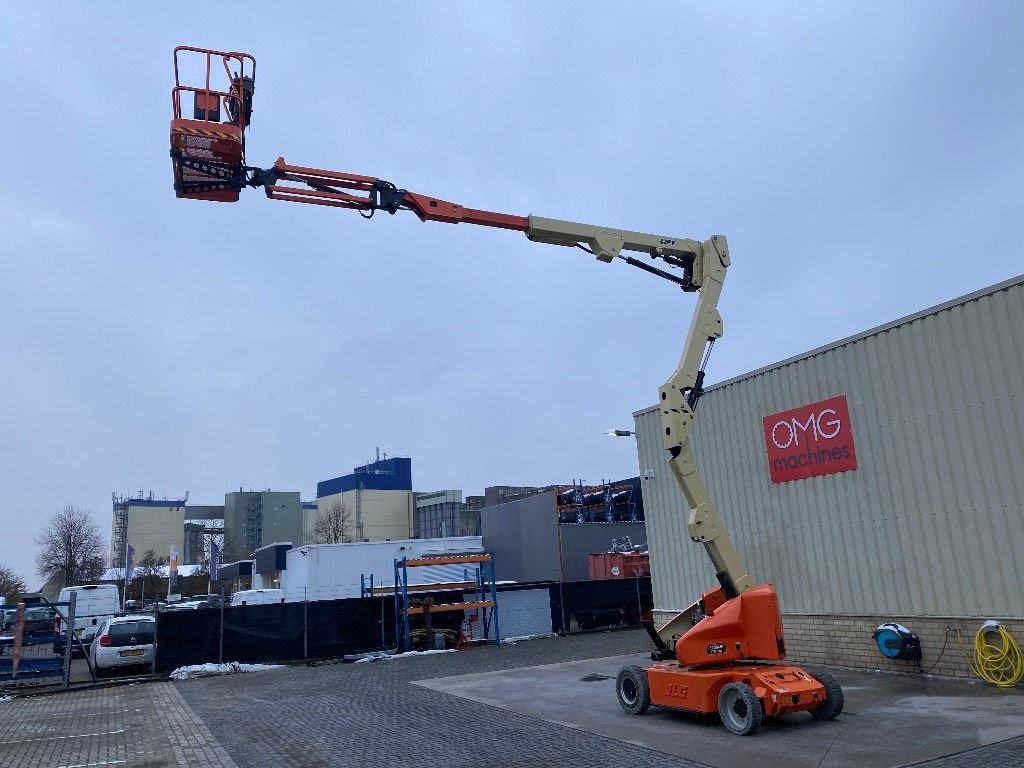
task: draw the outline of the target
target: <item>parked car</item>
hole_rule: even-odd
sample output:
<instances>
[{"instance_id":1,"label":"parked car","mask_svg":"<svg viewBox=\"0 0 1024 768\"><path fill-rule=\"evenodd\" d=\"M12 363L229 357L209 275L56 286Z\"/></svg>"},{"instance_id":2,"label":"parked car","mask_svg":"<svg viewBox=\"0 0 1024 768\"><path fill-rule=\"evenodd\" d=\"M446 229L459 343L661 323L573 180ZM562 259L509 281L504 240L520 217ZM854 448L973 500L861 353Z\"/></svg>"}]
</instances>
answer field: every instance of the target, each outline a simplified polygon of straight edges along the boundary
<instances>
[{"instance_id":1,"label":"parked car","mask_svg":"<svg viewBox=\"0 0 1024 768\"><path fill-rule=\"evenodd\" d=\"M68 602L72 593L76 593L75 631L84 646L89 646L103 621L114 616L120 612L120 598L117 586L113 584L83 585L63 588L60 593L58 602ZM66 635L67 630L66 623L67 607L60 607L54 622L54 635ZM64 640L62 639L54 643L54 651L59 654L63 652ZM76 643L72 651L79 650Z\"/></svg>"},{"instance_id":2,"label":"parked car","mask_svg":"<svg viewBox=\"0 0 1024 768\"><path fill-rule=\"evenodd\" d=\"M219 594L211 594L200 598L205 601L210 608L217 609L231 604L230 596L222 598Z\"/></svg>"},{"instance_id":3,"label":"parked car","mask_svg":"<svg viewBox=\"0 0 1024 768\"><path fill-rule=\"evenodd\" d=\"M284 601L283 589L253 589L236 592L231 597L231 606L259 605L285 602Z\"/></svg>"},{"instance_id":4,"label":"parked car","mask_svg":"<svg viewBox=\"0 0 1024 768\"><path fill-rule=\"evenodd\" d=\"M97 676L101 676L111 670L130 666L149 665L153 662L155 651L155 635L156 619L151 615L134 614L105 619L100 626L90 649L90 657Z\"/></svg>"},{"instance_id":5,"label":"parked car","mask_svg":"<svg viewBox=\"0 0 1024 768\"><path fill-rule=\"evenodd\" d=\"M24 633L25 637L54 635L54 612L52 608L41 606L26 607ZM2 611L2 618L0 618L0 634L13 636L16 628L16 609L8 608Z\"/></svg>"},{"instance_id":6,"label":"parked car","mask_svg":"<svg viewBox=\"0 0 1024 768\"><path fill-rule=\"evenodd\" d=\"M162 612L175 611L196 610L207 607L206 603L202 601L179 601L181 602L170 603L160 609Z\"/></svg>"},{"instance_id":7,"label":"parked car","mask_svg":"<svg viewBox=\"0 0 1024 768\"><path fill-rule=\"evenodd\" d=\"M187 601L177 605L194 607L198 609L219 609L222 604L221 596L212 594L204 595L200 594L191 598ZM230 600L225 598L223 604L230 604Z\"/></svg>"},{"instance_id":8,"label":"parked car","mask_svg":"<svg viewBox=\"0 0 1024 768\"><path fill-rule=\"evenodd\" d=\"M16 617L16 613L15 609L7 608L0 612L0 634L7 636L13 636L14 632L14 624Z\"/></svg>"},{"instance_id":9,"label":"parked car","mask_svg":"<svg viewBox=\"0 0 1024 768\"><path fill-rule=\"evenodd\" d=\"M25 617L25 634L28 636L52 636L54 633L54 621L55 613L54 609L46 606L27 607Z\"/></svg>"}]
</instances>

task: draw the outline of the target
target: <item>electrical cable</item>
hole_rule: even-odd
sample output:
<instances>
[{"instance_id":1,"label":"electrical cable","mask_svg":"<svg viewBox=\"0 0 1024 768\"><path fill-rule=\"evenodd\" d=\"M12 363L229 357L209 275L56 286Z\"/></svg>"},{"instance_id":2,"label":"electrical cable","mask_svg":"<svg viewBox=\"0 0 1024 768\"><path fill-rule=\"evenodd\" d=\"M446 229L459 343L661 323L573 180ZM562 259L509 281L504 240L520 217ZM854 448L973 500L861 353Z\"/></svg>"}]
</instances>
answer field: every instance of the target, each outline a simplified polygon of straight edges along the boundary
<instances>
[{"instance_id":1,"label":"electrical cable","mask_svg":"<svg viewBox=\"0 0 1024 768\"><path fill-rule=\"evenodd\" d=\"M1014 687L1024 680L1024 655L1016 641L1007 629L1001 624L994 625L986 624L979 629L975 636L973 656L968 653L958 632L961 648L973 672L980 678L998 687ZM998 645L989 642L988 635L993 634L1001 641Z\"/></svg>"}]
</instances>

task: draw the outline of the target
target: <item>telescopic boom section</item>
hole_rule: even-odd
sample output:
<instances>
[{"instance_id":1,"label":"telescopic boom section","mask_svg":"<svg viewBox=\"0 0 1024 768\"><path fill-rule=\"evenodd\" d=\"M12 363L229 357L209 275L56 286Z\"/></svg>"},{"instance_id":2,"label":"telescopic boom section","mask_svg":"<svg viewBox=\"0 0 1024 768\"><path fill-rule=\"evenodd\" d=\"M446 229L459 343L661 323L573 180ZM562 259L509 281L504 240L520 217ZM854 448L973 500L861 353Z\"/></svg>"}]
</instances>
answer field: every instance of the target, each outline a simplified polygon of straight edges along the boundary
<instances>
[{"instance_id":1,"label":"telescopic boom section","mask_svg":"<svg viewBox=\"0 0 1024 768\"><path fill-rule=\"evenodd\" d=\"M290 165L279 157L271 170L257 173L254 181L263 185L268 198L353 209L364 211L387 210L390 214L402 209L413 211L422 221L474 224L526 232L529 226L528 217L500 213L470 208L446 201L396 188L394 184L375 177Z\"/></svg>"}]
</instances>

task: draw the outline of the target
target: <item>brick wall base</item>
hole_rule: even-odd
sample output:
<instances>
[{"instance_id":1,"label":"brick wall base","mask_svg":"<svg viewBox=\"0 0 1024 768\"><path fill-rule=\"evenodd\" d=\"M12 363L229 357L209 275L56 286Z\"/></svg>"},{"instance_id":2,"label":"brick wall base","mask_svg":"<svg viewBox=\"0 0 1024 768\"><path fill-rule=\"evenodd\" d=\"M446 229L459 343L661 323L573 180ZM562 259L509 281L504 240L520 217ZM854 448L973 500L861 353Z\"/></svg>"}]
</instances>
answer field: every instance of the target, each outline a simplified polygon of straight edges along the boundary
<instances>
[{"instance_id":1,"label":"brick wall base","mask_svg":"<svg viewBox=\"0 0 1024 768\"><path fill-rule=\"evenodd\" d=\"M936 675L956 677L975 677L964 654L972 655L975 635L987 618L963 617L918 617L839 615L784 614L783 620L788 660L797 663L821 664L873 670L919 674L924 670ZM922 653L921 661L889 659L880 653L871 636L878 625L889 622L900 623L920 637ZM1006 619L991 616L1002 623L1024 647L1024 619ZM674 613L655 610L654 617L657 626L670 619Z\"/></svg>"}]
</instances>

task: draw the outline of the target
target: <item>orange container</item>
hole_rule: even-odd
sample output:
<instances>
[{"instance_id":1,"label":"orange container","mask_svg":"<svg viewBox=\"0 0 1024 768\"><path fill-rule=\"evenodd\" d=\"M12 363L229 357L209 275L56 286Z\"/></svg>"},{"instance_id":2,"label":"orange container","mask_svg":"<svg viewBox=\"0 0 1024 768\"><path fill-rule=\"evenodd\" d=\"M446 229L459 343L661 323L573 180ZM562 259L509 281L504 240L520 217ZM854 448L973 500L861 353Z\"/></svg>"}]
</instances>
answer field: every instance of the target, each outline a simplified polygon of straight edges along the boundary
<instances>
[{"instance_id":1,"label":"orange container","mask_svg":"<svg viewBox=\"0 0 1024 768\"><path fill-rule=\"evenodd\" d=\"M588 556L589 566L589 576L590 580L620 579L650 576L649 554L645 553L619 552L594 553Z\"/></svg>"}]
</instances>

